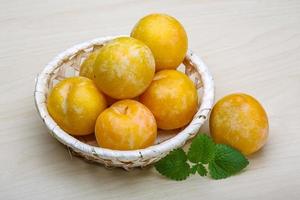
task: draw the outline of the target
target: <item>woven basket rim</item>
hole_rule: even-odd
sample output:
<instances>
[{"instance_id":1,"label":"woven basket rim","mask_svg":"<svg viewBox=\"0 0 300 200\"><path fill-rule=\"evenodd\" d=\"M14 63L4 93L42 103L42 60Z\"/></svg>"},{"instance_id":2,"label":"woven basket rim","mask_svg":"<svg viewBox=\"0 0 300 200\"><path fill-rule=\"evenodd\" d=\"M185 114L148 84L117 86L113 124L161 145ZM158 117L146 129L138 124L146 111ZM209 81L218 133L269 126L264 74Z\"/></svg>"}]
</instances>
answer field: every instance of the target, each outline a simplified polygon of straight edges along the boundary
<instances>
[{"instance_id":1,"label":"woven basket rim","mask_svg":"<svg viewBox=\"0 0 300 200\"><path fill-rule=\"evenodd\" d=\"M63 144L84 154L91 155L105 159L109 159L114 158L125 161L132 161L144 158L154 158L160 155L182 146L191 136L195 135L194 132L198 132L201 126L208 116L214 101L214 84L213 79L206 65L201 58L195 55L192 51L188 50L185 58L188 62L192 63L200 74L203 86L203 94L200 107L191 122L180 132L175 136L167 140L144 149L130 150L125 151L121 150L113 150L89 145L80 141L67 133L59 127L49 114L46 105L46 93L48 89L48 83L54 69L55 69L66 59L75 55L82 50L87 49L95 45L100 45L108 41L117 37L126 36L124 35L117 36L113 36L97 38L89 41L78 44L62 52L48 63L41 73L37 76L34 94L35 104L38 112L40 116L53 136L59 140Z\"/></svg>"}]
</instances>

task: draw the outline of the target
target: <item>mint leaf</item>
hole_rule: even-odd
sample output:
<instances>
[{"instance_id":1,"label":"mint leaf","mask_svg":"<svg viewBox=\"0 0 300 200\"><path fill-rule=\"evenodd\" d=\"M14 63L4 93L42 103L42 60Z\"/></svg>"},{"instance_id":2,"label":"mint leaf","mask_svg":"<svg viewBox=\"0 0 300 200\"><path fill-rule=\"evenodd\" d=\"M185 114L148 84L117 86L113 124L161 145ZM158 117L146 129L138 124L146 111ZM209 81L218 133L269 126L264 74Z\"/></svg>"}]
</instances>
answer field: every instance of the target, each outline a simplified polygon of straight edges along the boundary
<instances>
[{"instance_id":1,"label":"mint leaf","mask_svg":"<svg viewBox=\"0 0 300 200\"><path fill-rule=\"evenodd\" d=\"M197 171L200 176L205 176L207 175L207 171L203 164L199 163L195 165L190 168L190 172L191 174L195 174Z\"/></svg>"},{"instance_id":2,"label":"mint leaf","mask_svg":"<svg viewBox=\"0 0 300 200\"><path fill-rule=\"evenodd\" d=\"M241 171L243 169L249 164L248 160L237 150L229 146L222 144L214 144L212 140L209 136L202 134L193 139L193 140L187 155L182 148L176 149L170 152L167 156L163 158L155 164L155 169L161 174L171 179L179 181L187 178L191 174L195 174L196 172L201 176L206 176L208 172L206 163L208 164L208 168L210 175L213 179L221 179L226 178ZM188 160L194 164L190 167Z\"/></svg>"},{"instance_id":3,"label":"mint leaf","mask_svg":"<svg viewBox=\"0 0 300 200\"><path fill-rule=\"evenodd\" d=\"M211 161L209 164L208 168L209 170L210 176L214 179L221 179L229 177L231 174L217 165L215 161Z\"/></svg>"},{"instance_id":4,"label":"mint leaf","mask_svg":"<svg viewBox=\"0 0 300 200\"><path fill-rule=\"evenodd\" d=\"M180 148L181 149L176 149L172 151L165 157L158 161L155 165L155 169L161 174L171 179L179 181L184 180L189 176L190 172L190 167L188 163L185 161L187 161L187 157L184 151Z\"/></svg>"},{"instance_id":5,"label":"mint leaf","mask_svg":"<svg viewBox=\"0 0 300 200\"><path fill-rule=\"evenodd\" d=\"M222 144L217 144L215 147L216 150L214 160L212 160L209 164L209 168L210 174L213 179L220 179L228 177L240 171L246 167L249 163L247 159L243 156L243 154L236 150L226 145Z\"/></svg>"},{"instance_id":6,"label":"mint leaf","mask_svg":"<svg viewBox=\"0 0 300 200\"><path fill-rule=\"evenodd\" d=\"M187 155L190 162L191 161L193 163L197 163L202 162L200 163L206 164L214 158L215 152L215 145L210 137L204 134L200 134L194 138L192 142Z\"/></svg>"},{"instance_id":7,"label":"mint leaf","mask_svg":"<svg viewBox=\"0 0 300 200\"><path fill-rule=\"evenodd\" d=\"M195 174L197 171L198 165L195 165L191 167L190 170L190 174Z\"/></svg>"},{"instance_id":8,"label":"mint leaf","mask_svg":"<svg viewBox=\"0 0 300 200\"><path fill-rule=\"evenodd\" d=\"M204 166L203 164L199 163L197 166L197 171L200 176L206 176L207 174L207 170Z\"/></svg>"}]
</instances>

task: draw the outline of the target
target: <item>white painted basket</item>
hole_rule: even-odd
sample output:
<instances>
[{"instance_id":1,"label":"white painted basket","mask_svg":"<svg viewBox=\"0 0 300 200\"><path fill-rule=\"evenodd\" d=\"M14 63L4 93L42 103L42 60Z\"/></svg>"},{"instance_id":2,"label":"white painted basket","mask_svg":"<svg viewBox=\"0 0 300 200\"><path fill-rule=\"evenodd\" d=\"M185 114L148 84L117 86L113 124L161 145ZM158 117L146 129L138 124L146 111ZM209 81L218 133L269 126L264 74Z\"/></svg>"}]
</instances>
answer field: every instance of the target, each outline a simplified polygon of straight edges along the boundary
<instances>
[{"instance_id":1,"label":"white painted basket","mask_svg":"<svg viewBox=\"0 0 300 200\"><path fill-rule=\"evenodd\" d=\"M69 76L78 76L79 66L88 55L92 51L102 46L110 40L117 37L107 37L99 38L73 46L60 54L51 61L37 77L34 96L37 109L43 121L49 130L50 134L62 143L67 146L70 151L75 155L80 156L88 160L103 164L108 167L121 167L127 170L134 167L142 167L148 165L157 161L163 157L169 152L174 149L183 146L187 140L195 136L206 119L212 107L214 99L214 86L212 77L209 72L207 67L201 59L189 50L183 63L185 72L194 82L198 90L200 106L198 110L190 124L184 128L172 132L160 134L155 145L144 149L125 151L121 151L102 148L97 146L93 136L76 138L70 135L60 128L47 112L46 101L48 93L55 83Z\"/></svg>"}]
</instances>

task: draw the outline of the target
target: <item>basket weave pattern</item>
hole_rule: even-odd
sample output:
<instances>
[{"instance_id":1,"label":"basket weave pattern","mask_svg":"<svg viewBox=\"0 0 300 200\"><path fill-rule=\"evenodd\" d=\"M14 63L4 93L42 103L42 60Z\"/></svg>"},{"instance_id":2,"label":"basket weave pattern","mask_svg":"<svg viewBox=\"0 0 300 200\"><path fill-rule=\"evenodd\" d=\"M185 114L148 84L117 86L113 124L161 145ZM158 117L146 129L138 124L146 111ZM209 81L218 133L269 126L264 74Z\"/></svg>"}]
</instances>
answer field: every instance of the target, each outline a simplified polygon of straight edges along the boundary
<instances>
[{"instance_id":1,"label":"basket weave pattern","mask_svg":"<svg viewBox=\"0 0 300 200\"><path fill-rule=\"evenodd\" d=\"M68 134L59 127L51 117L47 111L46 102L49 90L59 81L71 76L78 76L79 67L89 54L96 49L99 48L115 37L105 37L96 39L76 45L60 54L49 63L37 77L34 95L36 106L40 116L47 127L51 135L68 147L73 154L94 162L101 163L108 167L121 167L127 170L134 167L142 167L148 165L157 161L163 157L169 152L174 149L183 146L187 140L195 136L206 119L212 107L214 98L214 91L213 80L204 62L189 50L183 63L185 67L185 72L195 84L200 95L199 97L200 107L189 125L182 129L172 137L165 139L158 139L154 145L145 149L126 151L111 150L87 144L79 140Z\"/></svg>"}]
</instances>

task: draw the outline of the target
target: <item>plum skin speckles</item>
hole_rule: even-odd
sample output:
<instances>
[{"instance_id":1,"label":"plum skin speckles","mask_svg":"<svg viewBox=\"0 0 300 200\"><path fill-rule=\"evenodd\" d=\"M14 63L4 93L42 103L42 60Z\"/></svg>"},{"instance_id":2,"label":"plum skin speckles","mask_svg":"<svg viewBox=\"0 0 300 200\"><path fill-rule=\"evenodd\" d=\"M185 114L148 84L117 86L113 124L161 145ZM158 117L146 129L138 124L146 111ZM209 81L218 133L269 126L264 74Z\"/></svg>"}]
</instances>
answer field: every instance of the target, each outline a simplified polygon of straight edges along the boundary
<instances>
[{"instance_id":1,"label":"plum skin speckles","mask_svg":"<svg viewBox=\"0 0 300 200\"><path fill-rule=\"evenodd\" d=\"M269 127L267 115L265 111L261 105L257 100L250 96L246 94L241 93L237 93L226 96L219 100L214 107L210 116L210 132L212 137L216 143L220 143L229 145L241 151L243 154L248 155L252 154L257 151L266 143L268 136Z\"/></svg>"}]
</instances>

